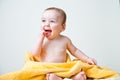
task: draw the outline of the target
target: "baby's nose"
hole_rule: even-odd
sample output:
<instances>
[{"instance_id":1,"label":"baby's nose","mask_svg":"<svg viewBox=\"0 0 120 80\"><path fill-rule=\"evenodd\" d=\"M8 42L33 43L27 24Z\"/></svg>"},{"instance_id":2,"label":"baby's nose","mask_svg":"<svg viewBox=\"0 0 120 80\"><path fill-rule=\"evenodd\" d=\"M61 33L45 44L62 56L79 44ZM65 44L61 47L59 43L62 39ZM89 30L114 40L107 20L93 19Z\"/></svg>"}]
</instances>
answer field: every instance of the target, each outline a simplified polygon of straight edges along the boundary
<instances>
[{"instance_id":1,"label":"baby's nose","mask_svg":"<svg viewBox=\"0 0 120 80\"><path fill-rule=\"evenodd\" d=\"M51 28L50 27L49 23L48 25L44 25L44 30Z\"/></svg>"},{"instance_id":2,"label":"baby's nose","mask_svg":"<svg viewBox=\"0 0 120 80\"><path fill-rule=\"evenodd\" d=\"M49 21L46 21L45 24L48 28L50 24Z\"/></svg>"}]
</instances>

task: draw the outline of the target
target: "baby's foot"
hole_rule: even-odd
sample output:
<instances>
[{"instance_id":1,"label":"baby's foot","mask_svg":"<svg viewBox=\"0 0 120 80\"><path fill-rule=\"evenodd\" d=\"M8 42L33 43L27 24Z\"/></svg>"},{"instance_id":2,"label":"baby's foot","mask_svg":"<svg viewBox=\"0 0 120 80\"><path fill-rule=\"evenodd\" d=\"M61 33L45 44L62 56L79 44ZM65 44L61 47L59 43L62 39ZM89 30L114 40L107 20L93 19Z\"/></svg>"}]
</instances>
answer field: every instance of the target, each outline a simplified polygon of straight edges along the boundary
<instances>
[{"instance_id":1,"label":"baby's foot","mask_svg":"<svg viewBox=\"0 0 120 80\"><path fill-rule=\"evenodd\" d=\"M63 79L53 74L47 74L47 80L63 80Z\"/></svg>"},{"instance_id":2,"label":"baby's foot","mask_svg":"<svg viewBox=\"0 0 120 80\"><path fill-rule=\"evenodd\" d=\"M86 76L84 72L82 72L84 71L80 72L76 75L71 78L73 80L86 80Z\"/></svg>"}]
</instances>

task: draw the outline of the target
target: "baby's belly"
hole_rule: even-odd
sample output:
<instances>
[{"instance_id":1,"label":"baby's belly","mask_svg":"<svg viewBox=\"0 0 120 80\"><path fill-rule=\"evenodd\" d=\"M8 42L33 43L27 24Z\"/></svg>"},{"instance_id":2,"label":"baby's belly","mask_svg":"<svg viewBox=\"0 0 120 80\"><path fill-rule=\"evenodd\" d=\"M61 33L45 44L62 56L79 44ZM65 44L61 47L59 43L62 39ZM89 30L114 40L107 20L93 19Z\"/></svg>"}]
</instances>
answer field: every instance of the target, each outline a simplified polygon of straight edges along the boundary
<instances>
[{"instance_id":1,"label":"baby's belly","mask_svg":"<svg viewBox=\"0 0 120 80\"><path fill-rule=\"evenodd\" d=\"M52 55L54 56L45 57L41 57L40 61L43 62L58 63L65 62L66 62L66 57L64 56L56 56Z\"/></svg>"}]
</instances>

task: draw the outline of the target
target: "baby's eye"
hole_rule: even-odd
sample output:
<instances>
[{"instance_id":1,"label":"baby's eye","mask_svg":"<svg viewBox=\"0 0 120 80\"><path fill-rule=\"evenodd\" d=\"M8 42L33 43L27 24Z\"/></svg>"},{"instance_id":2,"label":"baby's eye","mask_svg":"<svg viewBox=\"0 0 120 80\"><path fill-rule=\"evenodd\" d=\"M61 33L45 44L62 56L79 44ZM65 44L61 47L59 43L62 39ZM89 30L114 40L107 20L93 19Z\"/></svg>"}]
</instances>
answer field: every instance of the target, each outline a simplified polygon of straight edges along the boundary
<instances>
[{"instance_id":1,"label":"baby's eye","mask_svg":"<svg viewBox=\"0 0 120 80\"><path fill-rule=\"evenodd\" d=\"M54 22L56 21L52 20L49 22L56 23Z\"/></svg>"},{"instance_id":2,"label":"baby's eye","mask_svg":"<svg viewBox=\"0 0 120 80\"><path fill-rule=\"evenodd\" d=\"M45 22L47 20L42 19L44 20L41 20L41 22Z\"/></svg>"}]
</instances>

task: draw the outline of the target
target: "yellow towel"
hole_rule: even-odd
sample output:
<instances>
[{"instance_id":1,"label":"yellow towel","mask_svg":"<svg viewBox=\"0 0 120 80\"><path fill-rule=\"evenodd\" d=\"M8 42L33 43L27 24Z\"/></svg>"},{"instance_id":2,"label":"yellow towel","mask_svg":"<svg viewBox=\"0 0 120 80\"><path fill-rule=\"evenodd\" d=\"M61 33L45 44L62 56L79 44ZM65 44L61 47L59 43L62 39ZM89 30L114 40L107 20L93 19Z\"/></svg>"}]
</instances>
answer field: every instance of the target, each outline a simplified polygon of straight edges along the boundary
<instances>
[{"instance_id":1,"label":"yellow towel","mask_svg":"<svg viewBox=\"0 0 120 80\"><path fill-rule=\"evenodd\" d=\"M25 62L26 62L23 68L19 71L8 73L0 76L0 80L46 80L46 76L44 76L48 73L52 73L56 74L56 75L64 78L68 78L76 74L82 70L85 72L88 78L99 79L101 79L114 78L119 76L119 74L111 70L106 68L102 68L96 65L90 65L79 60L74 61L70 61L69 55L67 58L68 58L66 63L45 63L39 62L39 58L36 57L31 54L33 53L27 52L25 58Z\"/></svg>"}]
</instances>

